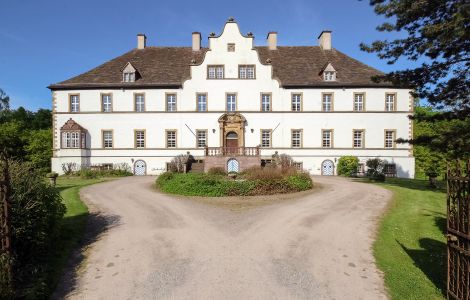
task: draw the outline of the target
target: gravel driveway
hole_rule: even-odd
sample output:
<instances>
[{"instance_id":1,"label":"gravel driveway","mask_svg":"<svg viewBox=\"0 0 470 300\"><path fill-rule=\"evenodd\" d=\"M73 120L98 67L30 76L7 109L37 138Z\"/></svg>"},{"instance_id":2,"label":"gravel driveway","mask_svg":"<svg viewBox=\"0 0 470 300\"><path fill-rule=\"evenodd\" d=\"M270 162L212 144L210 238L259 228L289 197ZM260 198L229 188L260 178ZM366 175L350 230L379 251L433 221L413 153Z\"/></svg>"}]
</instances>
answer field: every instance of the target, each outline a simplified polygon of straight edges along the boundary
<instances>
[{"instance_id":1,"label":"gravel driveway","mask_svg":"<svg viewBox=\"0 0 470 300\"><path fill-rule=\"evenodd\" d=\"M81 193L91 208L105 216L116 216L117 223L100 236L87 251L86 261L78 272L77 280L66 297L72 299L386 299L382 276L375 265L371 249L376 225L391 195L388 191L374 185L354 182L335 177L314 177L314 181L322 186L315 191L296 195L298 199L270 198L274 204L267 205L258 199L259 205L247 208L242 204L250 199L224 199L202 200L173 197L158 193L153 189L154 177L138 177L134 176L84 188Z\"/></svg>"}]
</instances>

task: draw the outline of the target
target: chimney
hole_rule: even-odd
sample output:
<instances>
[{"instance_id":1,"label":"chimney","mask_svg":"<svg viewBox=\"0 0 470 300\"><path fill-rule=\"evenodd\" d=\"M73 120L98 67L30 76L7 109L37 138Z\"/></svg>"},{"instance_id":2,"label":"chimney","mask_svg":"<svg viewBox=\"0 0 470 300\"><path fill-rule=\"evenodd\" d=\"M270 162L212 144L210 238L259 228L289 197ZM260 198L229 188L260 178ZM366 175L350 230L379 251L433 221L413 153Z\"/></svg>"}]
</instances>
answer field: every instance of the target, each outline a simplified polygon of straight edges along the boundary
<instances>
[{"instance_id":1,"label":"chimney","mask_svg":"<svg viewBox=\"0 0 470 300\"><path fill-rule=\"evenodd\" d=\"M138 35L137 33L137 49L144 49L146 46L146 38L145 34L143 34L139 33Z\"/></svg>"},{"instance_id":2,"label":"chimney","mask_svg":"<svg viewBox=\"0 0 470 300\"><path fill-rule=\"evenodd\" d=\"M332 49L332 45L331 40L332 31L327 30L323 30L325 31L322 31L318 38L319 46L324 50L330 50Z\"/></svg>"},{"instance_id":3,"label":"chimney","mask_svg":"<svg viewBox=\"0 0 470 300\"><path fill-rule=\"evenodd\" d=\"M199 32L193 32L192 35L192 50L195 51L200 51L201 47L201 33Z\"/></svg>"},{"instance_id":4,"label":"chimney","mask_svg":"<svg viewBox=\"0 0 470 300\"><path fill-rule=\"evenodd\" d=\"M269 32L267 36L267 41L269 50L276 50L277 48L277 32Z\"/></svg>"}]
</instances>

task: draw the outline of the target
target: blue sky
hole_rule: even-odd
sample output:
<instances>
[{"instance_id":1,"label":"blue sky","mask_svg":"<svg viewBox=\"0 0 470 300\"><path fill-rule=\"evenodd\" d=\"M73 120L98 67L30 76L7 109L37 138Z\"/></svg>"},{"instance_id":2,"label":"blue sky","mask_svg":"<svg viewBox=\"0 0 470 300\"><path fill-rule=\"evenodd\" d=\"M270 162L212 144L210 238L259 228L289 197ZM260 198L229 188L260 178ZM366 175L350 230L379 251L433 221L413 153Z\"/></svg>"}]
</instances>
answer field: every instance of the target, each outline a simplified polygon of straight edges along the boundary
<instances>
[{"instance_id":1,"label":"blue sky","mask_svg":"<svg viewBox=\"0 0 470 300\"><path fill-rule=\"evenodd\" d=\"M1 23L0 29L0 87L10 96L12 107L23 106L31 110L51 107L51 94L47 88L49 84L59 82L84 72L128 51L136 46L136 33L147 34L147 44L157 46L190 46L192 31L200 31L203 36L203 46L207 46L207 35L212 32L219 34L228 17L233 16L240 26L242 33L253 32L256 45L265 45L266 32L277 31L279 45L317 45L317 35L325 28L333 31L333 47L382 71L406 68L411 63L403 61L391 66L380 60L373 54L365 53L359 50L359 43L385 38L390 39L397 35L379 33L374 28L385 19L376 15L367 0L329 0L249 1L245 0L227 1L219 0L177 1L65 0L0 0Z\"/></svg>"}]
</instances>

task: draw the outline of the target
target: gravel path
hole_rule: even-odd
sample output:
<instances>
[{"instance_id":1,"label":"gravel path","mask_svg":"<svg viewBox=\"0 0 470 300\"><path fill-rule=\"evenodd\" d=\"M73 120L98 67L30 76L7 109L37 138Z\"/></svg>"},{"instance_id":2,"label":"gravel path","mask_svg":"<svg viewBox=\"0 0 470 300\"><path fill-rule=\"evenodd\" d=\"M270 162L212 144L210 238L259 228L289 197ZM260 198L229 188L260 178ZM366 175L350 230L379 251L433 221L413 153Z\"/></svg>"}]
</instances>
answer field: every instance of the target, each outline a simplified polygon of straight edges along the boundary
<instances>
[{"instance_id":1,"label":"gravel path","mask_svg":"<svg viewBox=\"0 0 470 300\"><path fill-rule=\"evenodd\" d=\"M388 191L373 185L354 182L335 177L315 177L314 181L322 186L316 192L300 194L299 199L279 200L270 205L261 205L248 209L233 211L233 205L210 205L222 199L203 202L162 195L153 189L154 177L131 177L83 188L82 195L93 210L101 212L104 216L114 216L118 221L102 235L88 250L85 264L78 272L78 279L66 297L70 299L387 299L382 278L374 263L371 247L377 222L391 195ZM251 201L246 199L235 199L240 202Z\"/></svg>"}]
</instances>

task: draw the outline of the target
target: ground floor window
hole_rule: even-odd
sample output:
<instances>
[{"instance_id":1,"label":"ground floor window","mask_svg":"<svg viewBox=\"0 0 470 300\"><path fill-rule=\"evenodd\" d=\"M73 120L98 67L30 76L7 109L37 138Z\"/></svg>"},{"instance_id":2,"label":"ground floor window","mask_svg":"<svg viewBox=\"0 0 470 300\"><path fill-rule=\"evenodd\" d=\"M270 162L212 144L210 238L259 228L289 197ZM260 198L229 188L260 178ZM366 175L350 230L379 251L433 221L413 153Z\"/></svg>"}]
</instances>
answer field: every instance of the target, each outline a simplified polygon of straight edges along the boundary
<instances>
[{"instance_id":1,"label":"ground floor window","mask_svg":"<svg viewBox=\"0 0 470 300\"><path fill-rule=\"evenodd\" d=\"M261 130L261 147L271 147L271 130L263 130L265 129Z\"/></svg>"},{"instance_id":2,"label":"ground floor window","mask_svg":"<svg viewBox=\"0 0 470 300\"><path fill-rule=\"evenodd\" d=\"M135 148L145 148L145 131L143 130L136 130L135 133Z\"/></svg>"},{"instance_id":3,"label":"ground floor window","mask_svg":"<svg viewBox=\"0 0 470 300\"><path fill-rule=\"evenodd\" d=\"M207 130L197 130L196 132L197 142L197 146L198 148L202 148L207 146Z\"/></svg>"},{"instance_id":4,"label":"ground floor window","mask_svg":"<svg viewBox=\"0 0 470 300\"><path fill-rule=\"evenodd\" d=\"M396 164L392 163L393 164L385 164L384 168L384 172L385 176L390 177L395 177L396 175Z\"/></svg>"},{"instance_id":5,"label":"ground floor window","mask_svg":"<svg viewBox=\"0 0 470 300\"><path fill-rule=\"evenodd\" d=\"M166 147L169 148L176 148L177 145L176 140L176 131L174 130L167 130L166 133Z\"/></svg>"}]
</instances>

